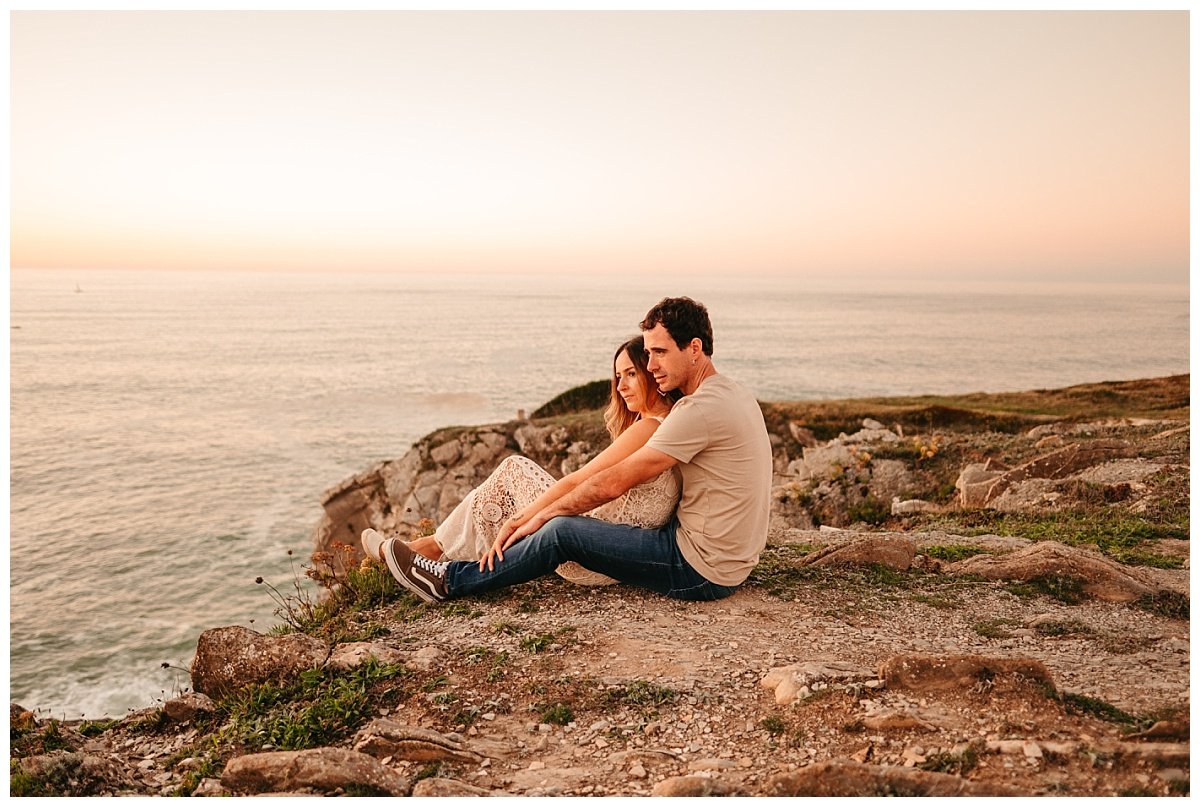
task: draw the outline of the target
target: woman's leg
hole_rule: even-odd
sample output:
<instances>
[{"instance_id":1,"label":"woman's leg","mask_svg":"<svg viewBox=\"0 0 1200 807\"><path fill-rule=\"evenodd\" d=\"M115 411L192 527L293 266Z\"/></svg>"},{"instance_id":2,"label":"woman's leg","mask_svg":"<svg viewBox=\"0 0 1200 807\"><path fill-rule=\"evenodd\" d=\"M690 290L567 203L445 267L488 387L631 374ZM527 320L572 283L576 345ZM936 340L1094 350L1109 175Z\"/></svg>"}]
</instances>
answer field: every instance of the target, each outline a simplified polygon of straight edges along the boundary
<instances>
[{"instance_id":1,"label":"woman's leg","mask_svg":"<svg viewBox=\"0 0 1200 807\"><path fill-rule=\"evenodd\" d=\"M502 461L486 480L468 494L437 529L429 541L422 544L410 541L409 548L434 560L478 560L490 549L505 522L540 496L554 484L554 479L534 462L520 455L513 455ZM442 555L435 557L433 551L440 551Z\"/></svg>"}]
</instances>

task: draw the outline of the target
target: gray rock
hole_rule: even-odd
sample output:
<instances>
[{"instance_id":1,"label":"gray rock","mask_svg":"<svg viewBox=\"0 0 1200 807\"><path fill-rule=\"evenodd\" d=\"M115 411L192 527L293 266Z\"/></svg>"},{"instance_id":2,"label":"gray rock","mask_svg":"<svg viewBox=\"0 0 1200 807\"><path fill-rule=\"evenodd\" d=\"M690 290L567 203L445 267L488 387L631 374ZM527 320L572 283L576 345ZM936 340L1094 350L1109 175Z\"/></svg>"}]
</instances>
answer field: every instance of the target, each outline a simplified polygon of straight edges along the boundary
<instances>
[{"instance_id":1,"label":"gray rock","mask_svg":"<svg viewBox=\"0 0 1200 807\"><path fill-rule=\"evenodd\" d=\"M522 454L529 455L542 455L561 452L565 450L569 441L569 433L565 427L539 426L531 423L520 427L514 432L514 438Z\"/></svg>"},{"instance_id":2,"label":"gray rock","mask_svg":"<svg viewBox=\"0 0 1200 807\"><path fill-rule=\"evenodd\" d=\"M868 481L869 495L881 501L889 501L903 490L911 489L913 485L912 476L904 462L899 460L885 459L873 461L870 466L870 477Z\"/></svg>"},{"instance_id":3,"label":"gray rock","mask_svg":"<svg viewBox=\"0 0 1200 807\"><path fill-rule=\"evenodd\" d=\"M912 565L916 550L915 544L905 536L897 533L878 533L831 545L805 556L800 565L807 566L826 567L844 565L865 565L882 564L895 570L908 570Z\"/></svg>"},{"instance_id":4,"label":"gray rock","mask_svg":"<svg viewBox=\"0 0 1200 807\"><path fill-rule=\"evenodd\" d=\"M847 446L836 440L826 445L803 449L803 461L809 472L810 477L814 479L830 479L841 477L847 470L856 467L857 461Z\"/></svg>"},{"instance_id":5,"label":"gray rock","mask_svg":"<svg viewBox=\"0 0 1200 807\"><path fill-rule=\"evenodd\" d=\"M330 651L325 643L303 634L290 634L282 636L267 636L239 625L205 630L199 637L196 654L190 671L193 691L217 698L225 697L248 685L265 683L286 684L302 671L322 666Z\"/></svg>"},{"instance_id":6,"label":"gray rock","mask_svg":"<svg viewBox=\"0 0 1200 807\"><path fill-rule=\"evenodd\" d=\"M1136 451L1131 444L1120 440L1094 440L1087 443L1071 444L999 474L991 473L1000 469L999 463L972 464L963 469L956 485L960 492L960 502L963 507L979 507L986 506L1013 485L1031 479L1063 479L1085 469L1115 459L1135 457Z\"/></svg>"},{"instance_id":7,"label":"gray rock","mask_svg":"<svg viewBox=\"0 0 1200 807\"><path fill-rule=\"evenodd\" d=\"M462 445L457 439L446 442L430 450L430 458L435 462L443 466L451 466L462 456Z\"/></svg>"},{"instance_id":8,"label":"gray rock","mask_svg":"<svg viewBox=\"0 0 1200 807\"><path fill-rule=\"evenodd\" d=\"M411 788L407 779L369 755L344 749L327 747L300 751L267 752L236 757L227 764L220 783L231 792L251 794L311 790L326 794L349 787L373 791L382 795L407 796Z\"/></svg>"},{"instance_id":9,"label":"gray rock","mask_svg":"<svg viewBox=\"0 0 1200 807\"><path fill-rule=\"evenodd\" d=\"M693 775L670 777L654 785L651 792L652 796L674 797L732 796L737 794L737 788L732 784L713 777Z\"/></svg>"},{"instance_id":10,"label":"gray rock","mask_svg":"<svg viewBox=\"0 0 1200 807\"><path fill-rule=\"evenodd\" d=\"M355 642L338 644L334 648L328 659L327 666L333 669L344 670L360 666L368 661L373 659L382 664L393 664L402 663L406 658L408 654L395 648L376 642Z\"/></svg>"},{"instance_id":11,"label":"gray rock","mask_svg":"<svg viewBox=\"0 0 1200 807\"><path fill-rule=\"evenodd\" d=\"M176 722L182 722L189 721L200 715L212 714L217 709L212 699L201 693L194 692L183 694L164 703L163 710L170 719Z\"/></svg>"},{"instance_id":12,"label":"gray rock","mask_svg":"<svg viewBox=\"0 0 1200 807\"><path fill-rule=\"evenodd\" d=\"M946 569L953 574L975 574L991 580L1014 580L1023 581L1046 576L1072 577L1081 580L1083 591L1098 599L1113 602L1129 602L1156 590L1150 581L1142 579L1134 568L1125 566L1109 559L1097 552L1045 540L1008 555L976 555L950 565Z\"/></svg>"},{"instance_id":13,"label":"gray rock","mask_svg":"<svg viewBox=\"0 0 1200 807\"><path fill-rule=\"evenodd\" d=\"M504 796L509 794L502 791L494 791L474 786L458 780L446 778L431 777L421 780L414 785L412 792L412 797L443 797L466 796Z\"/></svg>"},{"instance_id":14,"label":"gray rock","mask_svg":"<svg viewBox=\"0 0 1200 807\"><path fill-rule=\"evenodd\" d=\"M439 659L443 657L443 653L439 648L428 646L419 649L411 655L408 661L409 666L422 671L427 671L433 667Z\"/></svg>"},{"instance_id":15,"label":"gray rock","mask_svg":"<svg viewBox=\"0 0 1200 807\"><path fill-rule=\"evenodd\" d=\"M896 766L883 766L841 759L813 764L795 771L772 776L766 783L766 794L776 796L922 796L1017 795L1016 791L1002 784L976 783L952 775Z\"/></svg>"},{"instance_id":16,"label":"gray rock","mask_svg":"<svg viewBox=\"0 0 1200 807\"><path fill-rule=\"evenodd\" d=\"M385 717L373 721L358 731L354 739L354 750L379 758L391 757L397 759L425 762L443 760L458 762L480 762L484 757L470 750L460 738L444 735L432 730L409 725Z\"/></svg>"},{"instance_id":17,"label":"gray rock","mask_svg":"<svg viewBox=\"0 0 1200 807\"><path fill-rule=\"evenodd\" d=\"M195 797L214 797L224 795L227 791L222 787L219 779L215 778L206 778L201 780L191 794Z\"/></svg>"},{"instance_id":18,"label":"gray rock","mask_svg":"<svg viewBox=\"0 0 1200 807\"><path fill-rule=\"evenodd\" d=\"M19 771L40 780L53 795L72 796L92 796L115 791L133 784L133 772L121 761L115 758L82 753L75 751L57 750L43 754L21 759L17 763Z\"/></svg>"},{"instance_id":19,"label":"gray rock","mask_svg":"<svg viewBox=\"0 0 1200 807\"><path fill-rule=\"evenodd\" d=\"M990 458L986 462L969 464L962 469L955 485L959 493L959 503L961 507L970 509L983 507L987 503L992 486L1009 470L1004 464Z\"/></svg>"},{"instance_id":20,"label":"gray rock","mask_svg":"<svg viewBox=\"0 0 1200 807\"><path fill-rule=\"evenodd\" d=\"M892 499L891 508L892 515L900 515L917 514L938 511L938 506L925 500L913 499L901 501L898 497Z\"/></svg>"},{"instance_id":21,"label":"gray rock","mask_svg":"<svg viewBox=\"0 0 1200 807\"><path fill-rule=\"evenodd\" d=\"M882 442L891 443L898 442L900 438L893 432L887 429L880 424L878 428L865 428L846 437L847 441L853 443L865 443Z\"/></svg>"}]
</instances>

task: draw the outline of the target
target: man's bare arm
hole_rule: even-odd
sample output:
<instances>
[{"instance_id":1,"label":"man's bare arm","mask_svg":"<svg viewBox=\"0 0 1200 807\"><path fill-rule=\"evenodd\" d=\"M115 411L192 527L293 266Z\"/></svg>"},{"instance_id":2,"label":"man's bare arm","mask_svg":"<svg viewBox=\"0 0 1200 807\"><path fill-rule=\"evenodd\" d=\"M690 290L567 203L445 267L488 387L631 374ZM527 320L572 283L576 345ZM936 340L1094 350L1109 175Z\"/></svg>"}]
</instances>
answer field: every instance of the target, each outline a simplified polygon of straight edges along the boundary
<instances>
[{"instance_id":1,"label":"man's bare arm","mask_svg":"<svg viewBox=\"0 0 1200 807\"><path fill-rule=\"evenodd\" d=\"M584 513L616 498L635 486L652 478L675 465L678 461L662 452L644 445L624 460L599 473L556 501L544 508L507 536L501 535L491 550L480 561L480 569L494 569L493 557L503 560L503 550L532 533L554 517Z\"/></svg>"}]
</instances>

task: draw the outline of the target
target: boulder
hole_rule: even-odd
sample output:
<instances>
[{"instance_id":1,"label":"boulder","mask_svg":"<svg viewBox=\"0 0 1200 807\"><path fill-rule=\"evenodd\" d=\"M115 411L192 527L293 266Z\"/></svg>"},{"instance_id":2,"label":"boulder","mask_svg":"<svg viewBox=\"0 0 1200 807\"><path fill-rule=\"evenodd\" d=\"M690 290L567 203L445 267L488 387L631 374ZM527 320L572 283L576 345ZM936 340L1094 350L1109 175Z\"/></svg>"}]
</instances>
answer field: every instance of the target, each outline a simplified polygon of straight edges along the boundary
<instances>
[{"instance_id":1,"label":"boulder","mask_svg":"<svg viewBox=\"0 0 1200 807\"><path fill-rule=\"evenodd\" d=\"M1089 442L1071 444L1001 473L994 473L1002 469L998 463L971 464L964 468L956 485L960 492L960 504L964 507L985 507L1012 485L1030 479L1063 479L1085 469L1111 460L1136 456L1136 450L1130 443L1120 440L1094 440Z\"/></svg>"},{"instance_id":2,"label":"boulder","mask_svg":"<svg viewBox=\"0 0 1200 807\"><path fill-rule=\"evenodd\" d=\"M1053 577L1075 578L1081 581L1083 590L1095 598L1112 602L1128 602L1155 591L1156 587L1133 570L1094 551L1045 540L1007 555L976 555L949 565L946 571L956 575L976 575L992 580L1028 581L1036 578Z\"/></svg>"},{"instance_id":3,"label":"boulder","mask_svg":"<svg viewBox=\"0 0 1200 807\"><path fill-rule=\"evenodd\" d=\"M868 491L870 496L881 501L888 502L902 491L911 489L913 485L912 475L907 466L903 461L891 459L872 460L869 467L870 475L868 482Z\"/></svg>"},{"instance_id":4,"label":"boulder","mask_svg":"<svg viewBox=\"0 0 1200 807\"><path fill-rule=\"evenodd\" d=\"M891 511L892 515L905 515L935 512L939 509L937 505L927 501L918 499L913 499L901 501L898 496L892 498L891 507Z\"/></svg>"},{"instance_id":5,"label":"boulder","mask_svg":"<svg viewBox=\"0 0 1200 807\"><path fill-rule=\"evenodd\" d=\"M1035 512L1053 509L1064 499L1059 480L1032 478L1011 484L998 495L992 497L987 501L986 506L1000 512Z\"/></svg>"},{"instance_id":6,"label":"boulder","mask_svg":"<svg viewBox=\"0 0 1200 807\"><path fill-rule=\"evenodd\" d=\"M324 512L314 531L314 567L326 575L345 578L348 564L354 564L361 560L360 534L364 529L377 526L381 501L385 501L383 467L381 463L344 481L338 485L325 491L320 501ZM332 551L335 544L345 544L354 550L348 558L345 553Z\"/></svg>"},{"instance_id":7,"label":"boulder","mask_svg":"<svg viewBox=\"0 0 1200 807\"><path fill-rule=\"evenodd\" d=\"M10 772L21 772L39 781L45 790L44 795L67 796L92 796L112 793L133 785L133 772L120 760L113 757L92 755L75 751L56 750L47 753L16 760L17 765Z\"/></svg>"},{"instance_id":8,"label":"boulder","mask_svg":"<svg viewBox=\"0 0 1200 807\"><path fill-rule=\"evenodd\" d=\"M416 797L444 797L467 796L504 796L509 795L502 791L493 791L471 785L455 779L431 777L419 781L414 785L411 796Z\"/></svg>"},{"instance_id":9,"label":"boulder","mask_svg":"<svg viewBox=\"0 0 1200 807\"><path fill-rule=\"evenodd\" d=\"M650 795L664 797L692 797L725 796L737 795L737 788L732 784L713 777L694 775L669 777L655 784Z\"/></svg>"},{"instance_id":10,"label":"boulder","mask_svg":"<svg viewBox=\"0 0 1200 807\"><path fill-rule=\"evenodd\" d=\"M809 479L818 480L823 480L839 478L849 469L854 468L858 463L858 459L845 444L835 440L826 445L803 449L803 462L808 472Z\"/></svg>"},{"instance_id":11,"label":"boulder","mask_svg":"<svg viewBox=\"0 0 1200 807\"><path fill-rule=\"evenodd\" d=\"M325 512L315 529L313 537L313 560L316 570L332 577L343 577L350 567L358 564L363 558L359 541L362 529L373 528L386 535L411 536L424 519L440 523L468 492L482 482L501 460L512 452L509 434L515 423L495 425L466 430L448 439L445 430L435 432L418 442L401 459L380 463L330 488L322 496L321 503ZM537 447L550 449L555 446L532 440ZM344 552L333 551L337 543L349 548ZM536 435L545 427L528 426Z\"/></svg>"},{"instance_id":12,"label":"boulder","mask_svg":"<svg viewBox=\"0 0 1200 807\"><path fill-rule=\"evenodd\" d=\"M994 796L1017 795L1017 791L1000 784L972 782L957 776L897 766L879 766L842 759L837 759L810 765L793 772L778 774L767 779L765 794L775 796L807 796L830 797L857 796Z\"/></svg>"},{"instance_id":13,"label":"boulder","mask_svg":"<svg viewBox=\"0 0 1200 807\"><path fill-rule=\"evenodd\" d=\"M964 467L954 485L959 493L959 505L964 508L981 508L987 503L992 487L1010 468L995 459L989 459L983 463L973 463Z\"/></svg>"},{"instance_id":14,"label":"boulder","mask_svg":"<svg viewBox=\"0 0 1200 807\"><path fill-rule=\"evenodd\" d=\"M860 430L850 435L846 436L845 440L852 443L859 443L880 442L893 443L898 442L900 438L893 432L875 421L864 421L864 427ZM875 426L869 426L865 425L868 422L875 424Z\"/></svg>"},{"instance_id":15,"label":"boulder","mask_svg":"<svg viewBox=\"0 0 1200 807\"><path fill-rule=\"evenodd\" d=\"M196 654L191 669L192 688L196 692L218 699L225 697L248 685L268 683L282 685L291 681L302 671L322 666L330 652L327 644L304 634L290 634L282 636L267 636L240 626L229 626L204 631L199 637Z\"/></svg>"},{"instance_id":16,"label":"boulder","mask_svg":"<svg viewBox=\"0 0 1200 807\"><path fill-rule=\"evenodd\" d=\"M569 443L570 434L564 426L541 426L530 423L515 429L514 438L521 453L527 456L543 456L551 454L560 454L566 451Z\"/></svg>"},{"instance_id":17,"label":"boulder","mask_svg":"<svg viewBox=\"0 0 1200 807\"><path fill-rule=\"evenodd\" d=\"M1004 689L1030 681L1044 683L1054 688L1054 680L1044 664L1037 660L1025 658L993 658L971 655L928 656L912 654L900 654L880 663L878 675L889 689L903 689L921 692L939 692L980 687Z\"/></svg>"},{"instance_id":18,"label":"boulder","mask_svg":"<svg viewBox=\"0 0 1200 807\"><path fill-rule=\"evenodd\" d=\"M322 793L330 793L350 787L383 795L406 796L412 788L406 778L369 755L340 748L325 747L316 749L259 753L236 757L227 764L221 778L221 785L234 793L252 794L290 792L306 790Z\"/></svg>"},{"instance_id":19,"label":"boulder","mask_svg":"<svg viewBox=\"0 0 1200 807\"><path fill-rule=\"evenodd\" d=\"M476 763L482 761L483 756L474 752L457 736L444 735L432 730L404 724L390 719L380 718L373 721L358 731L354 739L354 750L379 758L391 757L395 759L424 762L443 760L462 763Z\"/></svg>"},{"instance_id":20,"label":"boulder","mask_svg":"<svg viewBox=\"0 0 1200 807\"><path fill-rule=\"evenodd\" d=\"M360 666L372 659L384 665L403 663L411 654L393 647L377 642L354 642L335 645L326 665L332 669L344 670Z\"/></svg>"},{"instance_id":21,"label":"boulder","mask_svg":"<svg viewBox=\"0 0 1200 807\"><path fill-rule=\"evenodd\" d=\"M839 682L839 683L865 680L873 677L872 671L851 663L833 661L829 662L816 661L796 664L771 669L759 684L764 688L774 691L777 705L787 705L811 693L813 685L818 683Z\"/></svg>"},{"instance_id":22,"label":"boulder","mask_svg":"<svg viewBox=\"0 0 1200 807\"><path fill-rule=\"evenodd\" d=\"M443 466L450 466L457 462L462 455L462 445L459 440L455 439L441 444L435 447L430 450L430 458L436 463Z\"/></svg>"},{"instance_id":23,"label":"boulder","mask_svg":"<svg viewBox=\"0 0 1200 807\"><path fill-rule=\"evenodd\" d=\"M880 564L896 570L908 570L911 566L916 552L914 543L903 535L892 533L878 533L855 539L847 543L832 544L805 556L801 562L802 566L826 567L844 565L869 565Z\"/></svg>"},{"instance_id":24,"label":"boulder","mask_svg":"<svg viewBox=\"0 0 1200 807\"><path fill-rule=\"evenodd\" d=\"M170 719L175 722L184 722L192 720L197 717L212 714L216 709L214 702L207 695L197 692L183 694L164 703L163 710Z\"/></svg>"}]
</instances>

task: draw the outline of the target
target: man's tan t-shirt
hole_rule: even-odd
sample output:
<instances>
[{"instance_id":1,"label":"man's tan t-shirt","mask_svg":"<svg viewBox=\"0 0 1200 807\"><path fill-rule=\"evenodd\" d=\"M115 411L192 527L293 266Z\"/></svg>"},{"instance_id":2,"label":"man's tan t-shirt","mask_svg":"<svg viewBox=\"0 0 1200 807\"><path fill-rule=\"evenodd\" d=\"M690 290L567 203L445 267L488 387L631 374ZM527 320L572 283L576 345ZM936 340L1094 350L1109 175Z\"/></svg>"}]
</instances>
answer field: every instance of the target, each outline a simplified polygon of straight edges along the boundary
<instances>
[{"instance_id":1,"label":"man's tan t-shirt","mask_svg":"<svg viewBox=\"0 0 1200 807\"><path fill-rule=\"evenodd\" d=\"M677 402L666 419L646 444L678 460L682 479L682 493L677 512L679 523L676 539L682 555L695 570L711 582L727 586L740 585L756 565L767 535L772 464L771 448L762 413L754 395L720 374L705 379L696 391Z\"/></svg>"}]
</instances>

